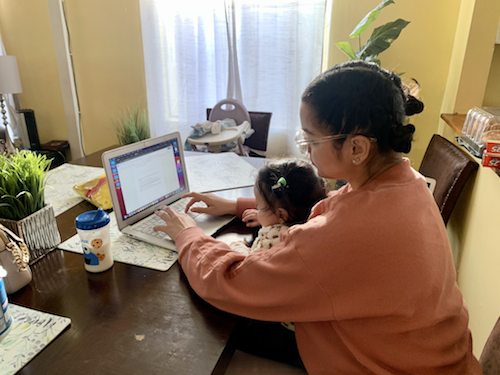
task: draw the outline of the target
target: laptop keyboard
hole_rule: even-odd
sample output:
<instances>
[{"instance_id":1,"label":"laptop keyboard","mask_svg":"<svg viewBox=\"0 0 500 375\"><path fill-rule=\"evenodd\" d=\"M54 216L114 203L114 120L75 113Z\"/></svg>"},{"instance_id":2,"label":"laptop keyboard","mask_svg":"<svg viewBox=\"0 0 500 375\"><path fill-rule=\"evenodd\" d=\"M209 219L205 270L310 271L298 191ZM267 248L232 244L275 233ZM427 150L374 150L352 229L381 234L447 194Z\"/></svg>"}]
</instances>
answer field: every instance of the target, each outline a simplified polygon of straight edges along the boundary
<instances>
[{"instance_id":1,"label":"laptop keyboard","mask_svg":"<svg viewBox=\"0 0 500 375\"><path fill-rule=\"evenodd\" d=\"M133 226L133 229L145 234L153 236L159 238L163 239L166 235L164 232L156 231L152 227L159 225L165 225L165 222L161 218L154 214L142 220Z\"/></svg>"},{"instance_id":2,"label":"laptop keyboard","mask_svg":"<svg viewBox=\"0 0 500 375\"><path fill-rule=\"evenodd\" d=\"M184 213L185 209L187 205L191 200L191 198L182 198L168 206L170 207L175 211ZM194 219L201 214L189 211L186 213ZM206 204L205 204L201 202L197 202L192 205L192 207L206 207Z\"/></svg>"},{"instance_id":3,"label":"laptop keyboard","mask_svg":"<svg viewBox=\"0 0 500 375\"><path fill-rule=\"evenodd\" d=\"M152 227L159 225L165 225L165 222L159 217L155 214L153 214L133 225L133 229L145 234L153 236L159 238L163 239L167 236L164 232L156 231ZM172 209L176 212L184 213L185 209L191 198L183 198L169 205ZM201 214L189 211L190 212L186 213L194 219ZM200 202L196 202L193 206L197 206L206 207L204 203Z\"/></svg>"}]
</instances>

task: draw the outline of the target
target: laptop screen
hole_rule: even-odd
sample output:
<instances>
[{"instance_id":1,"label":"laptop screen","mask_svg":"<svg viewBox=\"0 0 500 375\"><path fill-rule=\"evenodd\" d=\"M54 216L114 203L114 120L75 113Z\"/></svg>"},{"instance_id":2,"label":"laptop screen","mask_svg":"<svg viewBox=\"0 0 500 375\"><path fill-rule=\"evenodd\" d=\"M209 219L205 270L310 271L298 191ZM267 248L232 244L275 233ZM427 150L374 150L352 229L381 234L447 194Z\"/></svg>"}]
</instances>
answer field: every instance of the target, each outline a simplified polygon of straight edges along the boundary
<instances>
[{"instance_id":1,"label":"laptop screen","mask_svg":"<svg viewBox=\"0 0 500 375\"><path fill-rule=\"evenodd\" d=\"M185 178L182 167L178 140L174 138L166 141L115 157L109 159L112 178L122 218L125 220L170 197L187 189Z\"/></svg>"}]
</instances>

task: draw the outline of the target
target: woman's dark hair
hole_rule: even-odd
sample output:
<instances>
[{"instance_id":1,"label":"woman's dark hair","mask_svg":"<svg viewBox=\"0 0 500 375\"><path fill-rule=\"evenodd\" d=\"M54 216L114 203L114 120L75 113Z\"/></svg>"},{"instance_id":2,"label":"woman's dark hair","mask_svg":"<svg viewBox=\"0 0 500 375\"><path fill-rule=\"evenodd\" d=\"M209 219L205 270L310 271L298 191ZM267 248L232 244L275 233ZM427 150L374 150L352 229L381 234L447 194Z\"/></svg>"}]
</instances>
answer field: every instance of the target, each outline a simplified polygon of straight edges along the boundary
<instances>
[{"instance_id":1,"label":"woman's dark hair","mask_svg":"<svg viewBox=\"0 0 500 375\"><path fill-rule=\"evenodd\" d=\"M298 159L280 159L271 161L266 164L259 170L256 182L256 187L264 199L268 208L275 214L279 208L285 208L290 216L286 223L293 224L302 223L306 221L310 213L311 208L320 200L326 197L326 183L317 173L312 164L304 160Z\"/></svg>"},{"instance_id":2,"label":"woman's dark hair","mask_svg":"<svg viewBox=\"0 0 500 375\"><path fill-rule=\"evenodd\" d=\"M328 134L359 134L376 138L380 153L387 153L391 151L409 153L415 128L412 124L404 125L405 117L423 111L423 103L416 98L405 94L402 87L402 82L399 76L394 73L380 67L376 64L363 61L351 61L335 66L322 74L312 81L303 94L302 101L313 109L319 124ZM341 146L344 140L340 140L337 144Z\"/></svg>"}]
</instances>

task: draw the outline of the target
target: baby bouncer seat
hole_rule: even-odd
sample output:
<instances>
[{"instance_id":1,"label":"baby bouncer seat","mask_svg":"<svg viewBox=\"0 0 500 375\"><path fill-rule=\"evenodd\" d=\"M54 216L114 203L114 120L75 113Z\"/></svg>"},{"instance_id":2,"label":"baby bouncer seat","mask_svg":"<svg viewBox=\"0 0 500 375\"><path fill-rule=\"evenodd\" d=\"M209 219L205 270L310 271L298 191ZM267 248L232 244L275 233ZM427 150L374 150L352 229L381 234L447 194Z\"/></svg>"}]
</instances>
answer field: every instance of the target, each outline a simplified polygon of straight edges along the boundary
<instances>
[{"instance_id":1,"label":"baby bouncer seat","mask_svg":"<svg viewBox=\"0 0 500 375\"><path fill-rule=\"evenodd\" d=\"M194 138L191 136L186 140L193 145L201 145L206 146L209 152L220 152L221 146L232 142L236 141L241 155L249 156L243 147L246 135L251 131L251 123L250 114L242 103L235 99L223 99L216 104L210 113L209 122L214 123L219 120L232 119L236 122L236 127L226 127L216 134L216 132L210 132L198 138Z\"/></svg>"}]
</instances>

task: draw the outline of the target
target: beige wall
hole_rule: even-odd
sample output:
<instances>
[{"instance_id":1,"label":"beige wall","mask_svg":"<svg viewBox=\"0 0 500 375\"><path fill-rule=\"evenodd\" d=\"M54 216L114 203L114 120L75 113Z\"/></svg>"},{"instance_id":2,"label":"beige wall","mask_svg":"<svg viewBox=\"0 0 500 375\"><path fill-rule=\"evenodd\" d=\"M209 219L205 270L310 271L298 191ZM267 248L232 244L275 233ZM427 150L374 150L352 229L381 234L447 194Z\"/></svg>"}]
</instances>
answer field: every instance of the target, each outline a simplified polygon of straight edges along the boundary
<instances>
[{"instance_id":1,"label":"beige wall","mask_svg":"<svg viewBox=\"0 0 500 375\"><path fill-rule=\"evenodd\" d=\"M458 283L469 309L471 330L473 334L475 355L479 356L491 330L500 315L500 295L497 290L500 283L500 255L497 236L500 225L500 219L496 213L500 210L500 178L491 169L479 167L479 171L473 180L468 182L448 223L448 233L453 250L458 257ZM474 106L489 105L500 106L498 45L495 50L494 41L500 19L500 2L496 0L462 0L462 8L460 13L456 37L442 111L450 113L454 112L465 113ZM456 134L442 121L439 133L453 142Z\"/></svg>"},{"instance_id":2,"label":"beige wall","mask_svg":"<svg viewBox=\"0 0 500 375\"><path fill-rule=\"evenodd\" d=\"M18 64L23 92L19 97L23 108L34 109L41 143L47 142L51 140L67 140L68 137L60 88L51 29L46 1L34 0L13 1L7 0L0 0L0 31L7 54L16 56Z\"/></svg>"},{"instance_id":3,"label":"beige wall","mask_svg":"<svg viewBox=\"0 0 500 375\"><path fill-rule=\"evenodd\" d=\"M415 141L409 156L414 167L418 169L428 144L432 135L437 132L442 101L446 84L460 6L460 2L455 0L421 0L417 1L399 1L383 9L378 19L373 23L371 28L363 33L362 38L363 45L371 34L372 29L390 21L401 18L411 22L403 31L391 47L379 56L383 67L405 74L401 77L407 81L414 77L418 80L422 88L421 96L425 104L425 110L420 114L412 118L412 122L416 127ZM357 51L358 39L349 39L348 36L364 15L377 6L380 0L333 0L333 15L331 35L331 42L350 41L353 48ZM329 61L329 66L347 60L346 56L335 47L330 50Z\"/></svg>"},{"instance_id":4,"label":"beige wall","mask_svg":"<svg viewBox=\"0 0 500 375\"><path fill-rule=\"evenodd\" d=\"M81 112L81 122L84 151L88 154L117 143L113 128L113 120L120 117L120 112L128 107L132 108L140 100L143 108L147 108L146 89L139 4L139 0L66 0L67 19L71 40L76 82Z\"/></svg>"},{"instance_id":5,"label":"beige wall","mask_svg":"<svg viewBox=\"0 0 500 375\"><path fill-rule=\"evenodd\" d=\"M65 5L73 58L75 77L81 113L82 140L85 153L88 154L117 143L113 129L112 121L120 116L120 111L133 106L140 100L142 108L147 108L147 104L139 7L139 0L88 0L84 1L66 0ZM48 10L46 1L38 0L26 0L20 1L0 0L0 30L7 54L17 56L23 89L20 99L23 107L35 110L39 134L42 142L58 139L69 139L65 118Z\"/></svg>"},{"instance_id":6,"label":"beige wall","mask_svg":"<svg viewBox=\"0 0 500 375\"><path fill-rule=\"evenodd\" d=\"M489 74L485 93L483 103L484 106L493 106L500 107L500 43L495 46L494 52L489 71Z\"/></svg>"},{"instance_id":7,"label":"beige wall","mask_svg":"<svg viewBox=\"0 0 500 375\"><path fill-rule=\"evenodd\" d=\"M493 0L462 0L462 4L472 16L470 23L466 17L459 17L459 30L464 29L468 29L467 37L464 30L461 41L458 38L459 32L455 41L455 45L461 43L465 44L465 52L463 56L457 54L456 59L462 62L462 69L460 74L454 109L454 112L465 113L473 106L482 105L488 78L488 74L491 63L495 45L496 34L498 29L499 19L500 2Z\"/></svg>"}]
</instances>

